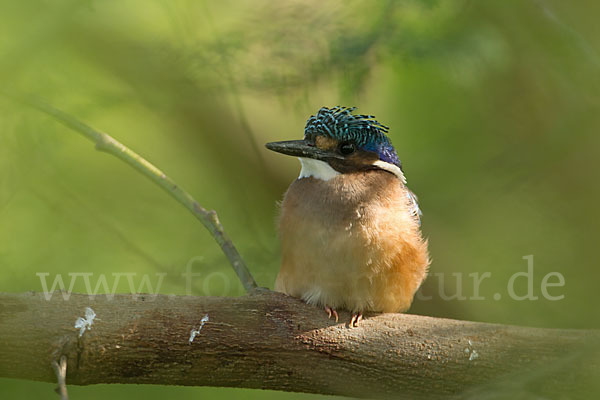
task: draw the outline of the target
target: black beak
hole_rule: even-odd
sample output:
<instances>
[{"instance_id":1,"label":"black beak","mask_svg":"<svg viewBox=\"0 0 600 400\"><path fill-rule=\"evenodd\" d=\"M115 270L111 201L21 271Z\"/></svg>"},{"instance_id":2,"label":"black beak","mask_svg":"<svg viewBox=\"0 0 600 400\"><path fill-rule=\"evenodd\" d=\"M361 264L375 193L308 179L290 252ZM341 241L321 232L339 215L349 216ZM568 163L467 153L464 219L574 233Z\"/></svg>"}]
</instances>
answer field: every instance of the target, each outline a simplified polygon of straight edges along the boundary
<instances>
[{"instance_id":1,"label":"black beak","mask_svg":"<svg viewBox=\"0 0 600 400\"><path fill-rule=\"evenodd\" d=\"M291 156L309 158L320 160L324 160L334 158L344 158L334 153L320 149L311 142L307 140L293 140L289 141L271 142L264 145L270 150Z\"/></svg>"}]
</instances>

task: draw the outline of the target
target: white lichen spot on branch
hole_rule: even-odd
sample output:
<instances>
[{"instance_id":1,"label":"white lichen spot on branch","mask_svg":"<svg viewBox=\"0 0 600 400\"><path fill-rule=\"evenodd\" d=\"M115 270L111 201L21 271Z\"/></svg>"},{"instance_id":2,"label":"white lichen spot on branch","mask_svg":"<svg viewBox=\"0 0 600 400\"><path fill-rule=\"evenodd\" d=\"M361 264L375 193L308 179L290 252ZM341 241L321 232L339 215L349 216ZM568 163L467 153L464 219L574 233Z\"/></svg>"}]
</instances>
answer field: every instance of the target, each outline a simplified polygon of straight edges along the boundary
<instances>
[{"instance_id":1,"label":"white lichen spot on branch","mask_svg":"<svg viewBox=\"0 0 600 400\"><path fill-rule=\"evenodd\" d=\"M472 350L471 354L469 358L469 361L472 361L478 358L479 356L479 355L476 350Z\"/></svg>"},{"instance_id":2,"label":"white lichen spot on branch","mask_svg":"<svg viewBox=\"0 0 600 400\"><path fill-rule=\"evenodd\" d=\"M200 332L206 322L209 321L209 315L207 314L201 319L200 323L201 322L199 327L196 331L196 329L192 329L190 333L189 344L191 344L195 338Z\"/></svg>"},{"instance_id":3,"label":"white lichen spot on branch","mask_svg":"<svg viewBox=\"0 0 600 400\"><path fill-rule=\"evenodd\" d=\"M468 345L470 346L466 348L465 347L464 352L469 355L469 361L472 361L478 358L479 357L479 353L474 349L472 349L473 344L471 340L468 340Z\"/></svg>"},{"instance_id":4,"label":"white lichen spot on branch","mask_svg":"<svg viewBox=\"0 0 600 400\"><path fill-rule=\"evenodd\" d=\"M85 317L79 317L75 323L74 328L80 329L79 336L81 338L86 329L91 331L91 326L96 316L95 312L89 307L85 307Z\"/></svg>"}]
</instances>

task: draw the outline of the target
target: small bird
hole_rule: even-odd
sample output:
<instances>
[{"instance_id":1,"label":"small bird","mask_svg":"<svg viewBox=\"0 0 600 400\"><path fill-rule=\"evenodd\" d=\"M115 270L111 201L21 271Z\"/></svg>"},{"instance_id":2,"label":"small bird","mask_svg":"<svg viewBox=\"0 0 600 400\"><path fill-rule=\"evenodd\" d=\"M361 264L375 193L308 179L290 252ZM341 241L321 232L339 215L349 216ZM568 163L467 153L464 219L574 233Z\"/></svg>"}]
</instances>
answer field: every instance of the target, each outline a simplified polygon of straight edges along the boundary
<instances>
[{"instance_id":1,"label":"small bird","mask_svg":"<svg viewBox=\"0 0 600 400\"><path fill-rule=\"evenodd\" d=\"M387 133L389 128L376 121L372 115L353 115L354 108L337 106L332 108L323 107L307 121L303 139L267 143L266 147L270 150L299 158L301 165L300 175L289 187L283 199L279 221L279 232L282 250L281 268L275 282L275 290L299 298L312 305L323 307L329 315L338 320L337 309L346 309L353 312L349 327L358 326L364 312L402 312L409 308L415 293L427 275L429 260L427 241L423 239L420 229L421 212L416 197L407 187L401 163Z\"/></svg>"}]
</instances>

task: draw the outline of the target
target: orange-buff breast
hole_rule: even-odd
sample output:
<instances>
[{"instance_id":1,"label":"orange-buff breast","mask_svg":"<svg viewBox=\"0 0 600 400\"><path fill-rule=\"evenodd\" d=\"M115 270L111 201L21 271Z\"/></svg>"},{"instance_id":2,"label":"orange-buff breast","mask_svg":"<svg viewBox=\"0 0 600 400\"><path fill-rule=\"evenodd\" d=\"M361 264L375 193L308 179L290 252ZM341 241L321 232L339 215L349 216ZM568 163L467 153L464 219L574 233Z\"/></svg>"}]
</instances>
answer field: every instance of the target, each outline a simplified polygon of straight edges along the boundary
<instances>
[{"instance_id":1,"label":"orange-buff breast","mask_svg":"<svg viewBox=\"0 0 600 400\"><path fill-rule=\"evenodd\" d=\"M326 181L311 177L298 179L289 188L282 203L279 230L282 247L282 264L275 286L276 290L302 299L311 304L349 310L353 312L373 311L378 312L402 312L409 308L415 293L426 276L429 263L427 243L422 237L418 221L412 215L406 188L403 182L394 175L382 170L370 170L365 172L342 174Z\"/></svg>"}]
</instances>

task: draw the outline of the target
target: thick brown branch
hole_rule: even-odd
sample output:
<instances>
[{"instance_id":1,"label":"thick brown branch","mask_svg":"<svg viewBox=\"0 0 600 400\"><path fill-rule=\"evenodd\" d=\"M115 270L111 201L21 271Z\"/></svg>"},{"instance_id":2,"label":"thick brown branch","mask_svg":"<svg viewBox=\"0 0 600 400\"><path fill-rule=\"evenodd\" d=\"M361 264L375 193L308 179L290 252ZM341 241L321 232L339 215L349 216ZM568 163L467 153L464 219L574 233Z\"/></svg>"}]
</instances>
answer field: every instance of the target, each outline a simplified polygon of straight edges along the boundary
<instances>
[{"instance_id":1,"label":"thick brown branch","mask_svg":"<svg viewBox=\"0 0 600 400\"><path fill-rule=\"evenodd\" d=\"M111 300L99 295L93 301L86 295L72 295L67 302L58 292L48 302L41 293L0 294L0 376L55 382L52 364L61 354L68 357L67 384L83 385L99 383L146 383L170 385L202 385L272 389L376 398L438 398L468 393L478 396L483 390L529 392L548 398L573 398L590 387L598 373L598 350L600 332L516 327L398 314L369 315L358 328L351 329L326 318L325 312L283 295L263 290L238 298L186 297L175 296L117 295ZM74 328L77 318L84 317L87 306L97 314L88 331ZM339 321L348 321L349 314L341 312Z\"/></svg>"}]
</instances>

